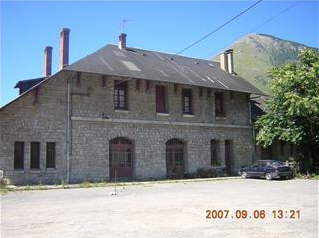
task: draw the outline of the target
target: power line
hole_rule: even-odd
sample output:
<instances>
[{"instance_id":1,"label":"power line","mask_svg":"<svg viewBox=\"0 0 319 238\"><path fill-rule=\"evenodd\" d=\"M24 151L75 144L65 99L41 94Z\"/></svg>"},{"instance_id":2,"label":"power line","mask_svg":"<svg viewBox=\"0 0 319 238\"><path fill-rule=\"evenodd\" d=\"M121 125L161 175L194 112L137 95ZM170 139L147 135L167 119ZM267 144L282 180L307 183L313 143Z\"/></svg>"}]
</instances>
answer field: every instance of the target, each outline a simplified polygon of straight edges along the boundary
<instances>
[{"instance_id":1,"label":"power line","mask_svg":"<svg viewBox=\"0 0 319 238\"><path fill-rule=\"evenodd\" d=\"M259 4L259 3L263 1L264 0L259 0L247 8L246 9L230 19L223 24L207 34L202 37L198 40L183 49L175 54L176 55L178 55L192 47L205 39L219 30L233 21L248 11L252 8ZM129 79L121 80L120 81L120 82L105 88L113 88L118 85L125 82L130 81L134 78L127 78ZM167 60L165 60L166 62L170 63L172 63ZM124 25L124 23L125 19L124 18L123 23Z\"/></svg>"},{"instance_id":2,"label":"power line","mask_svg":"<svg viewBox=\"0 0 319 238\"><path fill-rule=\"evenodd\" d=\"M208 33L199 39L188 46L184 48L175 54L176 55L178 55L189 49L200 42L207 38L233 21L248 11L252 8L259 4L259 3L263 1L264 0L259 0L247 8L243 11L238 14L227 21L212 31Z\"/></svg>"},{"instance_id":3,"label":"power line","mask_svg":"<svg viewBox=\"0 0 319 238\"><path fill-rule=\"evenodd\" d=\"M238 38L240 38L245 35L255 32L258 29L262 27L275 19L279 16L283 14L300 3L301 2L294 2L296 3L292 4L286 8L285 8L279 12L275 15L272 16L263 22L259 25L253 28L245 33L240 35ZM224 45L225 46L221 48L224 49L231 43ZM223 52L223 50L222 50L218 53L216 53L216 55ZM213 54L211 54L206 57L211 56L215 54Z\"/></svg>"},{"instance_id":4,"label":"power line","mask_svg":"<svg viewBox=\"0 0 319 238\"><path fill-rule=\"evenodd\" d=\"M264 0L259 0L247 8L243 11L238 14L227 21L223 24L199 39L199 40L196 41L175 54L176 55L178 55L192 47L208 37L233 21L248 11L252 8L256 6L258 4ZM106 87L107 88L113 88L118 85L125 82L133 80L133 78L127 78L129 79L121 80L117 83L113 85ZM170 61L166 60L165 60L166 62L171 63Z\"/></svg>"},{"instance_id":5,"label":"power line","mask_svg":"<svg viewBox=\"0 0 319 238\"><path fill-rule=\"evenodd\" d=\"M295 3L284 9L280 11L280 12L273 16L268 19L258 26L252 29L250 32L253 32L258 29L272 21L276 18L282 14L286 12L290 9L294 7L299 3L301 2L295 2Z\"/></svg>"}]
</instances>

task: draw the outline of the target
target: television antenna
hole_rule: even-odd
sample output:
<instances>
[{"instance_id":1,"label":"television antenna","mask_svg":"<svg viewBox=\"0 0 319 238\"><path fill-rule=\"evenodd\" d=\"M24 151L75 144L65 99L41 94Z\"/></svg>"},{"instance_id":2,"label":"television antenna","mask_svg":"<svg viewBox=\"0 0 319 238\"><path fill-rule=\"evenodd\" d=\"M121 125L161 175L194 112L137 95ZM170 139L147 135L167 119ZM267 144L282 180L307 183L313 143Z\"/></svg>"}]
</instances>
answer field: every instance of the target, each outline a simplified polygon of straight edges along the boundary
<instances>
[{"instance_id":1,"label":"television antenna","mask_svg":"<svg viewBox=\"0 0 319 238\"><path fill-rule=\"evenodd\" d=\"M131 19L124 19L126 18L122 19L121 24L121 31L123 34L124 30L124 29L127 23L130 22L135 21Z\"/></svg>"}]
</instances>

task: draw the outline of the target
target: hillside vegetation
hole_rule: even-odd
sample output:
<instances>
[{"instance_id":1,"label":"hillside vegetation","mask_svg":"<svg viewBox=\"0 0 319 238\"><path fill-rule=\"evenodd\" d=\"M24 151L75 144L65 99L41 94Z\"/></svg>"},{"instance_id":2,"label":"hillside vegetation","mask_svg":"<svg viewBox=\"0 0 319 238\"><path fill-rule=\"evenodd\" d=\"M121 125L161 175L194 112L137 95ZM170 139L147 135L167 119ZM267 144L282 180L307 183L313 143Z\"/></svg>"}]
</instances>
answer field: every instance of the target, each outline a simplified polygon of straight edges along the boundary
<instances>
[{"instance_id":1,"label":"hillside vegetation","mask_svg":"<svg viewBox=\"0 0 319 238\"><path fill-rule=\"evenodd\" d=\"M250 34L243 37L228 47L234 49L234 71L263 91L269 92L268 85L269 78L268 75L269 70L274 67L283 65L290 61L296 61L300 51L311 47L295 42L290 41L277 38L273 36L262 34ZM219 61L219 57L215 55L214 60Z\"/></svg>"}]
</instances>

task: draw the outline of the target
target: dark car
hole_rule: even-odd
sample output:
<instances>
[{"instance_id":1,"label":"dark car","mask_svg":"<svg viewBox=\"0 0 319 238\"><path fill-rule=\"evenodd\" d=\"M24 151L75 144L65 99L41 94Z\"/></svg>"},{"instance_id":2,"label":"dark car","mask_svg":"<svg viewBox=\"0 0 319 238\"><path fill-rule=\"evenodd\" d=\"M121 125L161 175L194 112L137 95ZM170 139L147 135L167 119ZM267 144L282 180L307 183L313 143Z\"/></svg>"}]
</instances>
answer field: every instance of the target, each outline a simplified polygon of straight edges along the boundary
<instances>
[{"instance_id":1,"label":"dark car","mask_svg":"<svg viewBox=\"0 0 319 238\"><path fill-rule=\"evenodd\" d=\"M288 166L286 166L283 162L274 160L258 160L252 165L248 166L244 166L239 170L239 174L242 178L255 177L263 177L267 179L267 180L271 180L275 178L283 178L288 179L293 177L293 173L292 169Z\"/></svg>"}]
</instances>

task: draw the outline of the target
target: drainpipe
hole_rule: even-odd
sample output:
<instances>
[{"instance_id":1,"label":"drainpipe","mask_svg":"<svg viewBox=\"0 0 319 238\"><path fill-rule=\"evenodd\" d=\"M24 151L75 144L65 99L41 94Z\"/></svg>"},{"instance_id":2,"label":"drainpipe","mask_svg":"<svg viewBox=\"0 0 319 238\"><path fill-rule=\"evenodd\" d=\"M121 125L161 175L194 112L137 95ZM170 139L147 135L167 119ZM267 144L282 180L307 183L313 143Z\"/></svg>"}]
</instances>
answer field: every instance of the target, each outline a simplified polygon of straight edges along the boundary
<instances>
[{"instance_id":1,"label":"drainpipe","mask_svg":"<svg viewBox=\"0 0 319 238\"><path fill-rule=\"evenodd\" d=\"M71 77L68 77L67 80L67 119L66 138L66 159L67 165L66 178L68 184L70 181L70 122L71 110L70 89L70 83Z\"/></svg>"},{"instance_id":2,"label":"drainpipe","mask_svg":"<svg viewBox=\"0 0 319 238\"><path fill-rule=\"evenodd\" d=\"M251 107L252 103L251 105L250 95L248 96L248 100L249 116L249 124L251 125L252 131L252 141L253 145L252 160L252 164L255 160L256 146L255 134L255 130L254 123L252 121L252 117L251 112L252 114Z\"/></svg>"}]
</instances>

